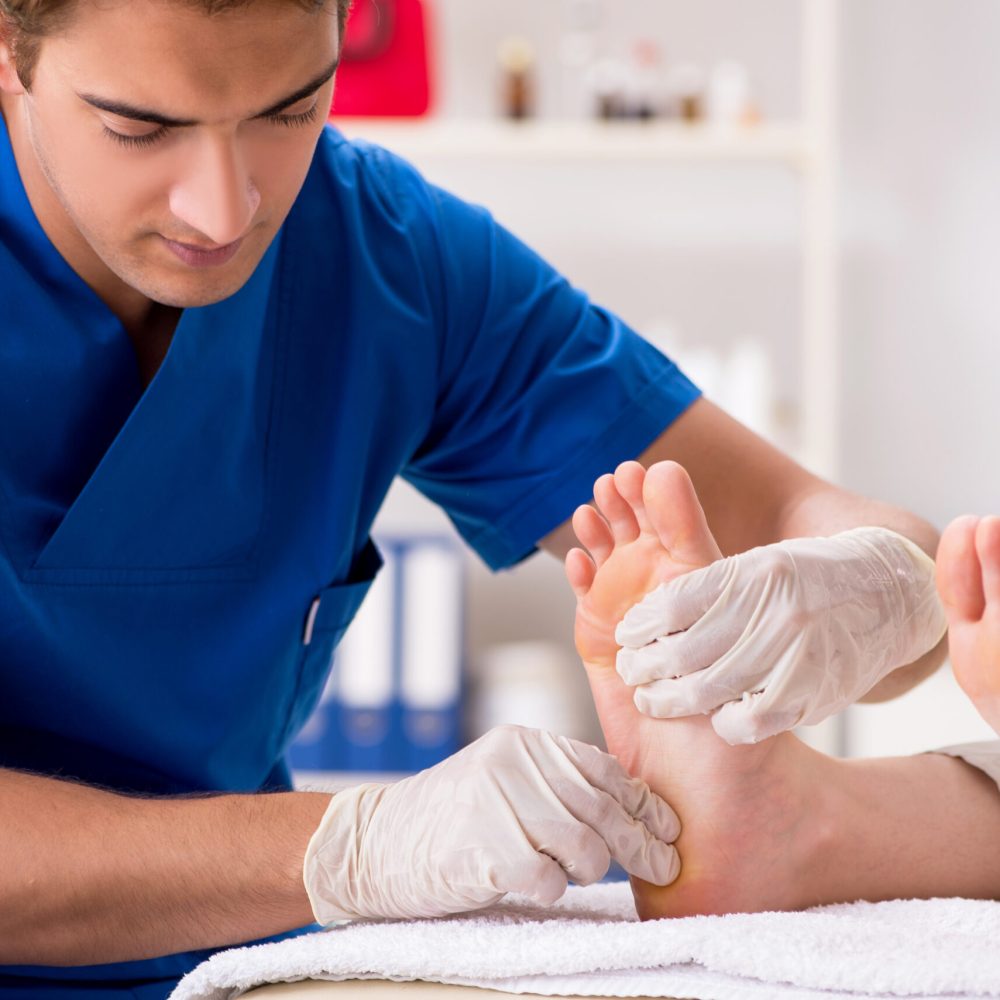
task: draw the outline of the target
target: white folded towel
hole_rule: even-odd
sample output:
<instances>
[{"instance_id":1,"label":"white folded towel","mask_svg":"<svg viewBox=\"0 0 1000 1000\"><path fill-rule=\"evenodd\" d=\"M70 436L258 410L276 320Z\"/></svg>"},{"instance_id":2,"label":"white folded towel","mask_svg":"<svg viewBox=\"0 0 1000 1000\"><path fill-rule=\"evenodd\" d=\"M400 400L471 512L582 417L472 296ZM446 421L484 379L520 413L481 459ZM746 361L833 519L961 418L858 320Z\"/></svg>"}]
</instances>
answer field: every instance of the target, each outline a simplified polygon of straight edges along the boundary
<instances>
[{"instance_id":1,"label":"white folded towel","mask_svg":"<svg viewBox=\"0 0 1000 1000\"><path fill-rule=\"evenodd\" d=\"M618 997L687 997L701 1000L828 1000L832 998L872 1000L890 997L937 998L1000 997L1000 903L955 899L915 900L837 905L793 913L744 914L638 922L627 883L571 888L560 902L546 909L511 897L485 911L435 920L395 922L358 922L271 944L228 950L212 957L181 980L170 1000L227 1000L261 984L316 979L340 981L349 979L418 980L555 996Z\"/></svg>"}]
</instances>

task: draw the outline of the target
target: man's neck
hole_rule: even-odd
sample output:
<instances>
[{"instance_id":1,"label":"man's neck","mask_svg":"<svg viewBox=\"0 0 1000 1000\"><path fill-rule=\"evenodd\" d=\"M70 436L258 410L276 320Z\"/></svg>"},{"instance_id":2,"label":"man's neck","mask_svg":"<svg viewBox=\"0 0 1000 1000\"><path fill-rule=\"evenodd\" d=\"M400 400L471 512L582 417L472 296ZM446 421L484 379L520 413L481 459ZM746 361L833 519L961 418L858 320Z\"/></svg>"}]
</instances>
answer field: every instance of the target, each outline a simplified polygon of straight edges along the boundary
<instances>
[{"instance_id":1,"label":"man's neck","mask_svg":"<svg viewBox=\"0 0 1000 1000\"><path fill-rule=\"evenodd\" d=\"M181 315L182 309L152 303L144 324L136 328L125 327L136 355L140 377L143 387L147 386L153 379L167 353Z\"/></svg>"}]
</instances>

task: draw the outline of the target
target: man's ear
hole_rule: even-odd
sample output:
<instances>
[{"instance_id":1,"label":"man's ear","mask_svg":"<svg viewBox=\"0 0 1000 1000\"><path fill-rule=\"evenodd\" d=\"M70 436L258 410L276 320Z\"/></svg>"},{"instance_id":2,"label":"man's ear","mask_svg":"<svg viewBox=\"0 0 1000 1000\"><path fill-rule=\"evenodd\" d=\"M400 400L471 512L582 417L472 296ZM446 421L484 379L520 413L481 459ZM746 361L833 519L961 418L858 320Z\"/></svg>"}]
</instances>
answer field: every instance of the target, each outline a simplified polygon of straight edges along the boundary
<instances>
[{"instance_id":1,"label":"man's ear","mask_svg":"<svg viewBox=\"0 0 1000 1000\"><path fill-rule=\"evenodd\" d=\"M6 23L0 14L0 91L13 95L26 93L16 70L12 40L13 36L13 27Z\"/></svg>"}]
</instances>

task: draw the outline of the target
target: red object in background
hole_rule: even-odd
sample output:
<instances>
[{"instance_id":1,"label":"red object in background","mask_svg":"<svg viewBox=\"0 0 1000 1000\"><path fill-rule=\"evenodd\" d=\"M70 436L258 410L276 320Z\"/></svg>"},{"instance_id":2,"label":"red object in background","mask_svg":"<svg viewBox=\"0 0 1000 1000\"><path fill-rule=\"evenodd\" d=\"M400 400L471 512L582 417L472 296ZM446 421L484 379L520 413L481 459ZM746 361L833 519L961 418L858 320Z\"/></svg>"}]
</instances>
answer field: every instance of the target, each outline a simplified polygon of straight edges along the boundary
<instances>
[{"instance_id":1,"label":"red object in background","mask_svg":"<svg viewBox=\"0 0 1000 1000\"><path fill-rule=\"evenodd\" d=\"M331 114L334 118L348 116L420 116L427 112L431 103L431 95L426 0L355 0L345 33L345 42L337 75Z\"/></svg>"}]
</instances>

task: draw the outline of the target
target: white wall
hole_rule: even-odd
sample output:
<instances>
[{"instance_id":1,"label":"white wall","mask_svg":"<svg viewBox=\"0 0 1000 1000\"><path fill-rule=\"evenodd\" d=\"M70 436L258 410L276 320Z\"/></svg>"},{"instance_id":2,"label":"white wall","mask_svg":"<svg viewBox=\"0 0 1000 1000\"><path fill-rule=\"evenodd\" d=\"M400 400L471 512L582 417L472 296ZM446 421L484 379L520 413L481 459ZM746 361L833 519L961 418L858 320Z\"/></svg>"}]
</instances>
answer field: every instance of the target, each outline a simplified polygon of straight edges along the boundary
<instances>
[{"instance_id":1,"label":"white wall","mask_svg":"<svg viewBox=\"0 0 1000 1000\"><path fill-rule=\"evenodd\" d=\"M842 480L849 487L908 506L941 525L962 511L1000 511L1000 309L993 272L1000 260L1000 71L994 51L1000 32L1000 4L986 0L843 0L841 84L844 414ZM768 342L782 392L794 406L797 374L796 178L773 168L559 169L528 173L506 163L496 167L437 165L435 179L473 199L487 201L497 215L596 297L639 327L669 322L687 342L726 343L745 335ZM609 50L626 51L633 37L658 38L667 56L703 60L735 55L748 63L764 114L784 120L798 111L798 0L669 0L617 0L605 37ZM496 98L493 56L497 39L513 31L533 37L541 55L541 110L555 109L554 47L563 6L554 0L436 0L443 115L473 116L493 113ZM491 644L519 638L549 638L570 648L572 601L555 560L542 557L496 579L474 566L471 574L469 635L474 658ZM944 673L894 706L857 709L850 718L851 750L866 753L903 752L989 732ZM397 495L387 513L386 523L436 517Z\"/></svg>"},{"instance_id":2,"label":"white wall","mask_svg":"<svg viewBox=\"0 0 1000 1000\"><path fill-rule=\"evenodd\" d=\"M1000 511L1000 308L996 275L1000 257L1000 76L995 43L1000 27L1000 5L992 0L849 0L845 7L843 207L845 244L844 349L849 380L846 392L844 474L851 486L915 506L940 524L963 511Z\"/></svg>"},{"instance_id":3,"label":"white wall","mask_svg":"<svg viewBox=\"0 0 1000 1000\"><path fill-rule=\"evenodd\" d=\"M1000 30L1000 6L990 0L847 0L844 5L842 199L845 271L843 288L845 385L843 479L850 487L912 507L942 526L959 512L1000 512L1000 311L995 273L1000 257L1000 73L994 44ZM857 752L884 753L990 732L954 691L945 672L894 706L854 710L850 723Z\"/></svg>"}]
</instances>

